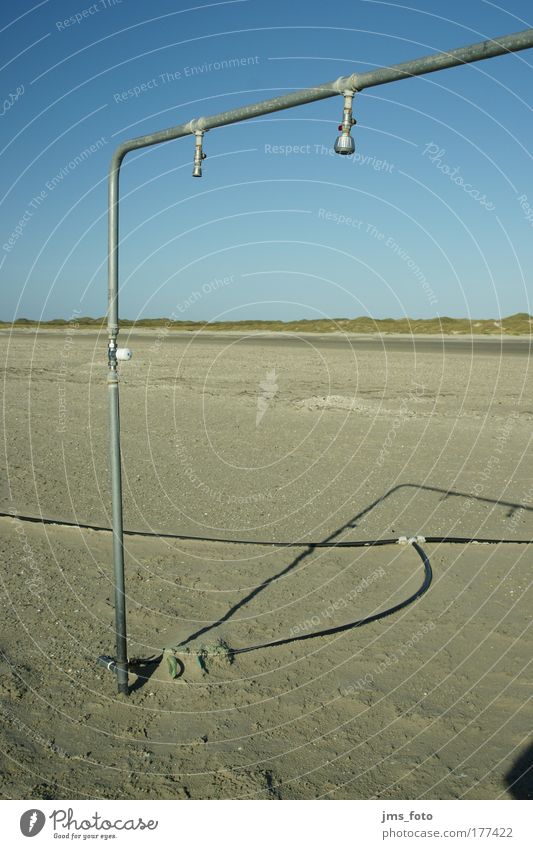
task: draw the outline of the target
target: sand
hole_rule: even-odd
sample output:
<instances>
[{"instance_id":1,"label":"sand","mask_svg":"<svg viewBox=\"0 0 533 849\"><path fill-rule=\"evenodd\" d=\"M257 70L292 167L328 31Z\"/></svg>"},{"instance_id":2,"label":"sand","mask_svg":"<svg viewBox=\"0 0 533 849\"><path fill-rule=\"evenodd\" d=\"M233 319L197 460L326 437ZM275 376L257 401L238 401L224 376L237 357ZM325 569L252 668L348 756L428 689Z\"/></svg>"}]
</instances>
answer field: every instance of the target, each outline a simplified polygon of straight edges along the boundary
<instances>
[{"instance_id":1,"label":"sand","mask_svg":"<svg viewBox=\"0 0 533 849\"><path fill-rule=\"evenodd\" d=\"M116 696L114 675L96 665L97 655L114 653L111 538L109 532L26 523L0 518L3 608L1 697L3 798L263 798L272 799L521 798L532 790L520 775L532 761L529 746L533 643L531 631L531 545L425 544L436 577L428 594L402 612L358 630L234 656L221 651L200 667L197 653L221 644L236 648L334 625L377 612L411 594L423 579L420 560L410 546L351 549L290 549L127 536L126 559L130 659L158 657L166 646L187 645L183 675L172 681L163 662L136 669L129 698ZM121 366L125 527L252 540L321 540L338 531L341 539L371 539L417 534L533 539L533 484L531 477L532 382L527 341L451 340L316 337L169 334L163 330L131 334L134 358ZM0 333L5 375L2 511L109 526L109 500L105 337L71 326L61 331Z\"/></svg>"}]
</instances>

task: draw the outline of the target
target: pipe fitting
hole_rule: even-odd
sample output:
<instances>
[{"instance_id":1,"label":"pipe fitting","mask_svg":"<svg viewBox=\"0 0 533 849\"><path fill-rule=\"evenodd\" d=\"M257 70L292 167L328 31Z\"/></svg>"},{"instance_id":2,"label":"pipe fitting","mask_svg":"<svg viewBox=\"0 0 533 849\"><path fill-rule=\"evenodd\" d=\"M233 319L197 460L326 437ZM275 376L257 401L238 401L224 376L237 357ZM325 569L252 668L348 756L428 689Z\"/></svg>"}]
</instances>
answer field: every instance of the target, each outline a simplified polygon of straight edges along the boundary
<instances>
[{"instance_id":1,"label":"pipe fitting","mask_svg":"<svg viewBox=\"0 0 533 849\"><path fill-rule=\"evenodd\" d=\"M184 127L192 134L196 133L198 131L207 131L205 125L208 119L206 117L192 118Z\"/></svg>"},{"instance_id":2,"label":"pipe fitting","mask_svg":"<svg viewBox=\"0 0 533 849\"><path fill-rule=\"evenodd\" d=\"M108 364L110 371L117 371L117 345L116 338L110 337L108 344Z\"/></svg>"},{"instance_id":3,"label":"pipe fitting","mask_svg":"<svg viewBox=\"0 0 533 849\"><path fill-rule=\"evenodd\" d=\"M194 159L192 175L194 177L202 177L202 162L206 159L206 155L203 151L203 137L205 131L201 130L197 130L195 133L195 144Z\"/></svg>"},{"instance_id":4,"label":"pipe fitting","mask_svg":"<svg viewBox=\"0 0 533 849\"><path fill-rule=\"evenodd\" d=\"M340 76L333 82L332 89L338 94L344 94L348 91L354 94L358 92L357 79L357 74L354 73L348 76Z\"/></svg>"}]
</instances>

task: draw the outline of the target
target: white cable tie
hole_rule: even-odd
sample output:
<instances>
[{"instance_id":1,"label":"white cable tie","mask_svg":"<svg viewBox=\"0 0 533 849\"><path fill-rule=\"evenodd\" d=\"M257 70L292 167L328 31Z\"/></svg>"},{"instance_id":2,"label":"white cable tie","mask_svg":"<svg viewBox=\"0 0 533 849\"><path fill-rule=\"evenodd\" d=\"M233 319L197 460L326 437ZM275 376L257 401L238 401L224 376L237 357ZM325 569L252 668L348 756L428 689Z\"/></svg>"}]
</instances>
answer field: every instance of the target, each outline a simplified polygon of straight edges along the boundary
<instances>
[{"instance_id":1,"label":"white cable tie","mask_svg":"<svg viewBox=\"0 0 533 849\"><path fill-rule=\"evenodd\" d=\"M415 536L411 536L409 537L405 536L401 536L398 538L398 542L400 545L404 545L416 543L421 544L426 542L425 536L420 535Z\"/></svg>"}]
</instances>

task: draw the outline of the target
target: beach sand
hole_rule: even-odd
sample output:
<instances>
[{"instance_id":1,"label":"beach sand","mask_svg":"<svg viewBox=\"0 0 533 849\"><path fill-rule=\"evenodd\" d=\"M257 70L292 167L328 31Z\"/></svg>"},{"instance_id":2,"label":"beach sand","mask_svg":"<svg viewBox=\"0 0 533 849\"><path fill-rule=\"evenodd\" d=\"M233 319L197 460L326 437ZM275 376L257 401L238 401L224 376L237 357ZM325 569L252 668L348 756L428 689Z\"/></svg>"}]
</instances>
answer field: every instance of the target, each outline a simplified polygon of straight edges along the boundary
<instances>
[{"instance_id":1,"label":"beach sand","mask_svg":"<svg viewBox=\"0 0 533 849\"><path fill-rule=\"evenodd\" d=\"M522 797L532 790L519 775L531 763L532 545L423 544L435 574L429 593L397 614L356 630L237 655L213 654L202 669L196 656L221 644L234 649L337 625L388 608L416 590L423 578L422 563L411 545L346 549L294 548L129 536L125 538L129 657L147 659L183 642L184 675L172 681L162 661L131 675L131 696L118 698L113 674L95 665L98 655L114 653L113 567L110 532L22 522L8 516L0 519L3 609L0 697L4 798L102 798L433 799ZM120 367L125 528L232 540L313 541L444 535L533 540L533 482L531 476L532 384L528 342L411 339L173 334L164 330L121 335L135 357ZM0 333L5 380L2 511L109 527L110 517L105 336L72 325L60 331Z\"/></svg>"}]
</instances>

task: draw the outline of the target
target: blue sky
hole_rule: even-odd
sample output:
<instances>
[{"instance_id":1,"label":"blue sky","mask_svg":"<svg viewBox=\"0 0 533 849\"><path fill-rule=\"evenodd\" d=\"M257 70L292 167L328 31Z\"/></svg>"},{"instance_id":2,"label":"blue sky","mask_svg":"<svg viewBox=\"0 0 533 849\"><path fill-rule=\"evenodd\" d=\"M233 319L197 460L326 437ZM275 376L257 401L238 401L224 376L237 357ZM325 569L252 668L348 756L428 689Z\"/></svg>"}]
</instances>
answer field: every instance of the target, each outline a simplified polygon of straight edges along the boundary
<instances>
[{"instance_id":1,"label":"blue sky","mask_svg":"<svg viewBox=\"0 0 533 849\"><path fill-rule=\"evenodd\" d=\"M356 157L352 160L330 154L343 109L339 97L207 133L204 178L192 179L193 139L182 139L127 157L121 184L121 315L128 318L169 315L185 319L357 317L501 316L520 311L532 312L533 224L533 170L528 149L533 129L531 102L533 50L361 92L354 102ZM533 17L530 1L510 0L503 6L483 0L410 3L339 0L333 5L313 0L249 0L215 3L124 0L3 4L0 31L2 64L1 153L3 175L0 212L1 318L28 317L39 319L106 313L106 177L113 146L128 138L357 71L389 64L530 27Z\"/></svg>"}]
</instances>

